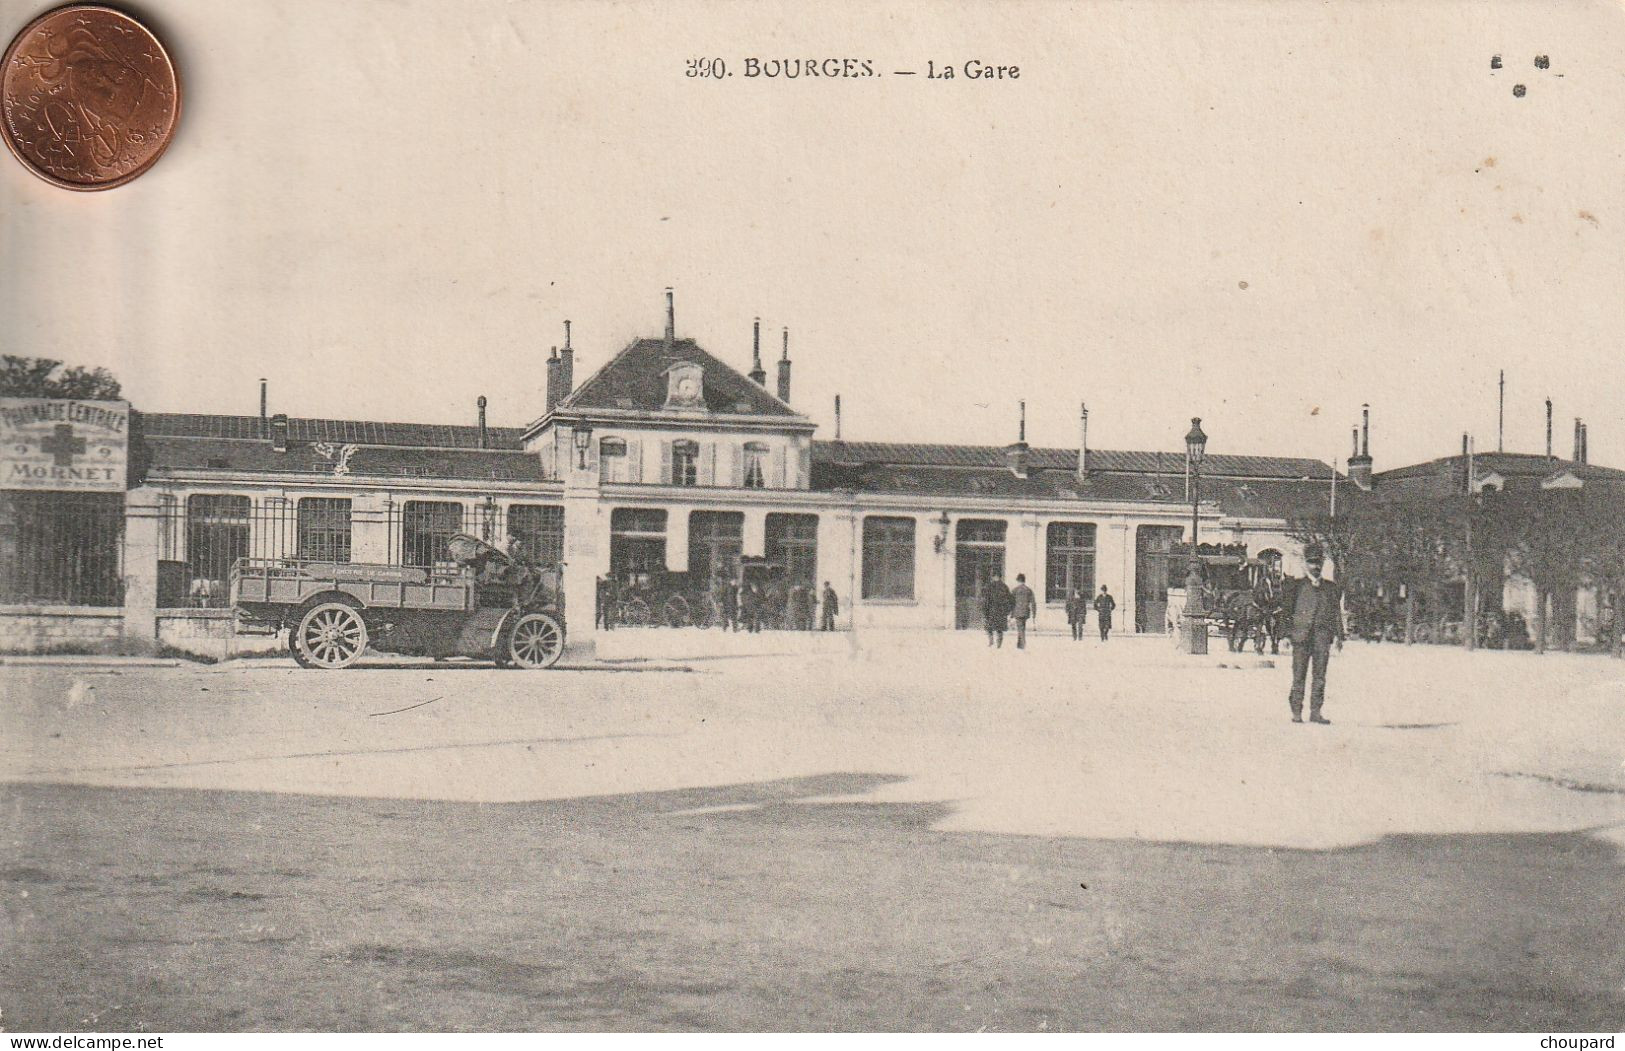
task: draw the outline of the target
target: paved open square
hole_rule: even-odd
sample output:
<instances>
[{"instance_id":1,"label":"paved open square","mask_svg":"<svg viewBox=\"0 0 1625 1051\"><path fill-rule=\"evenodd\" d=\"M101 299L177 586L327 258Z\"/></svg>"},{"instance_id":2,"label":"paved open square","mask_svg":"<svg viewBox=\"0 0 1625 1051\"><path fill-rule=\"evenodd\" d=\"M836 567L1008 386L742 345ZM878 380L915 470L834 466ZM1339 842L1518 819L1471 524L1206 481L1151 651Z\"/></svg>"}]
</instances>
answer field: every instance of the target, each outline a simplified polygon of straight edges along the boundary
<instances>
[{"instance_id":1,"label":"paved open square","mask_svg":"<svg viewBox=\"0 0 1625 1051\"><path fill-rule=\"evenodd\" d=\"M1617 1029L1625 1018L1625 884L1616 851L1625 833L1625 666L1604 658L1351 643L1332 663L1328 727L1288 721L1288 657L1175 655L1162 640L1036 638L1027 651L989 650L977 633L740 636L646 630L608 637L594 666L543 672L383 659L343 672L304 671L281 659L170 667L8 666L0 668L4 1020L11 1030L67 1029Z\"/></svg>"}]
</instances>

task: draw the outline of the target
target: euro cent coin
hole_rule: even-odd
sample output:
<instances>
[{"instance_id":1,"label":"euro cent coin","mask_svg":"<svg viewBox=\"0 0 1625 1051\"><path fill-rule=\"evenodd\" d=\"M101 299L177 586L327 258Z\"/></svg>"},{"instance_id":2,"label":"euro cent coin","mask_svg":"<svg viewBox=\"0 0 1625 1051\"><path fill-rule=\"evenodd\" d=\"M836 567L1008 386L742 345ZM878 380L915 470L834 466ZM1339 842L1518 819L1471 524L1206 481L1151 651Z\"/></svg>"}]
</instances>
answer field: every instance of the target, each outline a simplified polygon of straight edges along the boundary
<instances>
[{"instance_id":1,"label":"euro cent coin","mask_svg":"<svg viewBox=\"0 0 1625 1051\"><path fill-rule=\"evenodd\" d=\"M17 159L33 173L58 186L81 191L108 189L129 182L153 166L174 136L181 110L181 90L173 62L156 36L142 24L122 12L99 5L70 5L46 12L23 29L6 50L0 72L0 135Z\"/></svg>"}]
</instances>

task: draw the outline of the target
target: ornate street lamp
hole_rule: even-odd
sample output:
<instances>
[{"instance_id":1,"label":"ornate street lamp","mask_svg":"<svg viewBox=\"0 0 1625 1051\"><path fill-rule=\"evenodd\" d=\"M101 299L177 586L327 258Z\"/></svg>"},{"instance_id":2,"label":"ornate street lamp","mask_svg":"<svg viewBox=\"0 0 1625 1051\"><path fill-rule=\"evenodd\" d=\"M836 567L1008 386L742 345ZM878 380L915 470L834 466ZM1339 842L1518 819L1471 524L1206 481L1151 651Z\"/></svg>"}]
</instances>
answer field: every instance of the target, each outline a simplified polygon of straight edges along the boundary
<instances>
[{"instance_id":1,"label":"ornate street lamp","mask_svg":"<svg viewBox=\"0 0 1625 1051\"><path fill-rule=\"evenodd\" d=\"M1198 531L1198 508L1200 497L1200 472L1208 436L1202 431L1200 418L1193 417L1191 429L1185 437L1188 467L1191 477L1192 523L1191 539L1193 559L1197 553Z\"/></svg>"},{"instance_id":2,"label":"ornate street lamp","mask_svg":"<svg viewBox=\"0 0 1625 1051\"><path fill-rule=\"evenodd\" d=\"M578 453L578 468L583 470L587 469L587 452L590 446L592 430L591 425L582 420L575 425L573 434L575 447Z\"/></svg>"},{"instance_id":3,"label":"ornate street lamp","mask_svg":"<svg viewBox=\"0 0 1625 1051\"><path fill-rule=\"evenodd\" d=\"M1201 430L1200 419L1192 417L1192 426L1185 438L1188 470L1191 482L1191 554L1185 583L1186 597L1185 629L1188 651L1192 654L1205 654L1207 650L1207 629L1198 544L1200 485L1200 472L1208 436Z\"/></svg>"}]
</instances>

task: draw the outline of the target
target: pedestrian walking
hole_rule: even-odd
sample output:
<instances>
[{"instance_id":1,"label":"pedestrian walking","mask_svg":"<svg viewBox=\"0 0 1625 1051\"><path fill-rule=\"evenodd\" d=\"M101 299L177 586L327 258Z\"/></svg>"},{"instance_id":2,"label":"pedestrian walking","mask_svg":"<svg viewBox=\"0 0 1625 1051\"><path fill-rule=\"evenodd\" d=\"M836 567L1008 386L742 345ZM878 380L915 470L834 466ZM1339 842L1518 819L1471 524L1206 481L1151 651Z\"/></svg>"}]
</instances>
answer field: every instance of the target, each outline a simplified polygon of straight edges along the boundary
<instances>
[{"instance_id":1,"label":"pedestrian walking","mask_svg":"<svg viewBox=\"0 0 1625 1051\"><path fill-rule=\"evenodd\" d=\"M1027 622L1036 615L1036 600L1033 592L1026 583L1025 575L1018 573L1016 586L1011 590L1012 614L1016 627L1016 644L1018 649L1025 649Z\"/></svg>"},{"instance_id":2,"label":"pedestrian walking","mask_svg":"<svg viewBox=\"0 0 1625 1051\"><path fill-rule=\"evenodd\" d=\"M613 630L618 620L618 613L620 598L620 586L619 579L612 574L604 578L602 620L604 631Z\"/></svg>"},{"instance_id":3,"label":"pedestrian walking","mask_svg":"<svg viewBox=\"0 0 1625 1051\"><path fill-rule=\"evenodd\" d=\"M1116 606L1115 598L1110 595L1108 588L1103 584L1093 603L1097 616L1097 623L1101 642L1107 641L1113 625L1113 612Z\"/></svg>"},{"instance_id":4,"label":"pedestrian walking","mask_svg":"<svg viewBox=\"0 0 1625 1051\"><path fill-rule=\"evenodd\" d=\"M740 596L741 615L747 633L759 633L762 627L763 609L765 597L759 585L754 582L742 588Z\"/></svg>"},{"instance_id":5,"label":"pedestrian walking","mask_svg":"<svg viewBox=\"0 0 1625 1051\"><path fill-rule=\"evenodd\" d=\"M1072 636L1074 641L1082 641L1088 606L1088 601L1080 588L1075 586L1066 601L1065 610Z\"/></svg>"},{"instance_id":6,"label":"pedestrian walking","mask_svg":"<svg viewBox=\"0 0 1625 1051\"><path fill-rule=\"evenodd\" d=\"M813 599L811 589L806 585L798 583L791 588L789 599L790 616L792 629L798 631L811 631L813 626Z\"/></svg>"},{"instance_id":7,"label":"pedestrian walking","mask_svg":"<svg viewBox=\"0 0 1625 1051\"><path fill-rule=\"evenodd\" d=\"M839 604L837 595L829 582L825 581L823 587L821 609L821 631L833 631L835 627L835 619L839 612Z\"/></svg>"},{"instance_id":8,"label":"pedestrian walking","mask_svg":"<svg viewBox=\"0 0 1625 1051\"><path fill-rule=\"evenodd\" d=\"M713 585L713 603L717 611L721 629L725 631L738 631L738 591L737 582L719 574Z\"/></svg>"},{"instance_id":9,"label":"pedestrian walking","mask_svg":"<svg viewBox=\"0 0 1625 1051\"><path fill-rule=\"evenodd\" d=\"M1010 589L1005 585L997 573L990 575L982 593L982 609L985 629L987 633L989 646L996 646L1001 648L1012 607L1012 597Z\"/></svg>"},{"instance_id":10,"label":"pedestrian walking","mask_svg":"<svg viewBox=\"0 0 1625 1051\"><path fill-rule=\"evenodd\" d=\"M1293 722L1301 722L1306 683L1312 670L1312 685L1310 689L1310 723L1330 724L1322 713L1330 654L1334 641L1339 652L1344 642L1340 584L1323 576L1324 552L1319 544L1309 544L1304 551L1307 577L1288 579L1283 595L1284 607L1289 619L1292 647L1293 674L1289 702Z\"/></svg>"}]
</instances>

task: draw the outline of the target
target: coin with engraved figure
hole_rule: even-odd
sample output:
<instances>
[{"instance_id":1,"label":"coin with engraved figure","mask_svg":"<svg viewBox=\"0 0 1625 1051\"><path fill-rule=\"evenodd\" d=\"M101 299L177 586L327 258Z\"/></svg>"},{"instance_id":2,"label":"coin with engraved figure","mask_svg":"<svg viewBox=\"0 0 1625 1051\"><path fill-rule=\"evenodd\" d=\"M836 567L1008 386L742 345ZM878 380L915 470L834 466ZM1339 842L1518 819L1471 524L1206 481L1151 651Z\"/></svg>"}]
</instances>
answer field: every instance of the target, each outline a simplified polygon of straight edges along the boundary
<instances>
[{"instance_id":1,"label":"coin with engraved figure","mask_svg":"<svg viewBox=\"0 0 1625 1051\"><path fill-rule=\"evenodd\" d=\"M98 190L120 185L140 176L156 162L174 135L180 113L180 86L172 61L154 34L127 14L101 5L72 5L47 12L24 28L6 50L0 72L0 136L25 167L54 185L77 190Z\"/></svg>"}]
</instances>

